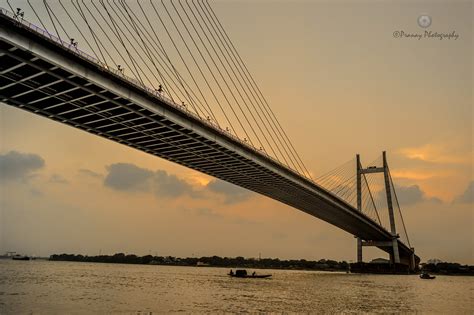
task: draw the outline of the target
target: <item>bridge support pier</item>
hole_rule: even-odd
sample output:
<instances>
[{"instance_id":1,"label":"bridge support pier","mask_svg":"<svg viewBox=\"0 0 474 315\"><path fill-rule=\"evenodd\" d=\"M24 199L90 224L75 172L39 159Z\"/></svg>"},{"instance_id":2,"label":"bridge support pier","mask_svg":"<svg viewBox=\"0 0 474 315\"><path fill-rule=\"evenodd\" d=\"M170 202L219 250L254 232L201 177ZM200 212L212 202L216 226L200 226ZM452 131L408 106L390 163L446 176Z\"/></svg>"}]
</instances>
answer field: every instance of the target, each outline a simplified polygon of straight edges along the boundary
<instances>
[{"instance_id":1,"label":"bridge support pier","mask_svg":"<svg viewBox=\"0 0 474 315\"><path fill-rule=\"evenodd\" d=\"M362 263L363 262L362 247L362 240L361 238L357 238L357 261L358 263Z\"/></svg>"},{"instance_id":2,"label":"bridge support pier","mask_svg":"<svg viewBox=\"0 0 474 315\"><path fill-rule=\"evenodd\" d=\"M390 224L392 236L393 238L392 242L393 254L393 263L400 263L400 257L398 247L398 235L396 231L395 221L392 200L392 195L390 183L390 179L388 171L388 165L386 157L386 153L387 152L383 151L383 170L385 182L385 187L387 199L387 204L389 215Z\"/></svg>"},{"instance_id":3,"label":"bridge support pier","mask_svg":"<svg viewBox=\"0 0 474 315\"><path fill-rule=\"evenodd\" d=\"M411 247L412 253L410 256L410 270L413 271L417 269L417 267L415 255L415 251L414 247Z\"/></svg>"},{"instance_id":4,"label":"bridge support pier","mask_svg":"<svg viewBox=\"0 0 474 315\"><path fill-rule=\"evenodd\" d=\"M362 185L361 172L362 166L360 162L360 157L358 153L356 156L356 170L357 180L356 178L357 184L357 209L358 211L362 211ZM362 239L357 237L357 260L358 264L363 262L362 249Z\"/></svg>"},{"instance_id":5,"label":"bridge support pier","mask_svg":"<svg viewBox=\"0 0 474 315\"><path fill-rule=\"evenodd\" d=\"M392 263L396 263L399 264L400 262L400 258L398 246L398 238L396 237L394 237L392 241Z\"/></svg>"},{"instance_id":6,"label":"bridge support pier","mask_svg":"<svg viewBox=\"0 0 474 315\"><path fill-rule=\"evenodd\" d=\"M390 231L392 235L392 241L382 242L376 242L368 240L363 241L359 238L357 238L357 262L362 262L362 246L391 247L390 254L390 262L393 264L399 264L401 263L399 247L398 241L399 235L397 234L392 201L392 188L390 184L390 177L386 155L386 151L383 151L383 167L370 166L367 170L363 168L361 163L359 154L356 155L357 205L357 210L362 211L362 175L373 173L383 173L384 177L386 195L390 226ZM414 260L411 256L406 262L406 256L404 259L404 264L410 265L410 269L414 268Z\"/></svg>"}]
</instances>

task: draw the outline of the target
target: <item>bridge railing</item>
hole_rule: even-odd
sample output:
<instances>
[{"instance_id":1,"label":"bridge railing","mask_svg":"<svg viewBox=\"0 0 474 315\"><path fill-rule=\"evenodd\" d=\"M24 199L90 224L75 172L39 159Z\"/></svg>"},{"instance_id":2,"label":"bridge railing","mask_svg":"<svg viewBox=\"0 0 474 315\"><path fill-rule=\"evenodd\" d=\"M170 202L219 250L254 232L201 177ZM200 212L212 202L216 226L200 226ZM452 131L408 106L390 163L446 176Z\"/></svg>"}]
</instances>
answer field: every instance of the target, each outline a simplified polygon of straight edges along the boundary
<instances>
[{"instance_id":1,"label":"bridge railing","mask_svg":"<svg viewBox=\"0 0 474 315\"><path fill-rule=\"evenodd\" d=\"M95 57L81 50L71 43L63 40L40 27L28 21L4 8L0 7L0 13L12 19L27 28L34 31L43 37L65 48L84 59L97 65L103 69L123 79L146 92L152 96L157 98L161 101L198 120L214 129L216 131L225 136L230 137L244 146L259 154L263 155L267 158L272 160L273 162L290 171L304 177L313 182L315 182L305 174L282 163L264 150L260 148L257 148L249 142L240 138L236 135L227 130L222 129L218 123L209 118L205 119L190 110L185 106L178 104L161 93L147 86L142 82L136 79L126 75L123 72L111 67L107 64L101 61Z\"/></svg>"}]
</instances>

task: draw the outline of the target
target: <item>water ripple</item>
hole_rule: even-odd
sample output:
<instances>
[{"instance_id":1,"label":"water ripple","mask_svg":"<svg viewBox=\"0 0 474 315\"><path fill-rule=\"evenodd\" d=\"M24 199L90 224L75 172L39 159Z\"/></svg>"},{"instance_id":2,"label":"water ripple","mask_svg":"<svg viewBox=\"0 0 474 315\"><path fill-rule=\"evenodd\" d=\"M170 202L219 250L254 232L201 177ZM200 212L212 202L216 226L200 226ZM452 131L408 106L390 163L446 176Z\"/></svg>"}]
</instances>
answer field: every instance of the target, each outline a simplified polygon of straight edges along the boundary
<instances>
[{"instance_id":1,"label":"water ripple","mask_svg":"<svg viewBox=\"0 0 474 315\"><path fill-rule=\"evenodd\" d=\"M237 279L226 276L228 269L184 267L100 264L86 263L35 261L28 262L0 260L0 313L25 313L29 312L50 313L115 313L150 314L174 312L220 313L224 312L293 313L449 313L474 313L473 302L474 278L440 276L434 281L424 281L415 276L365 275L296 271L271 270L272 279Z\"/></svg>"}]
</instances>

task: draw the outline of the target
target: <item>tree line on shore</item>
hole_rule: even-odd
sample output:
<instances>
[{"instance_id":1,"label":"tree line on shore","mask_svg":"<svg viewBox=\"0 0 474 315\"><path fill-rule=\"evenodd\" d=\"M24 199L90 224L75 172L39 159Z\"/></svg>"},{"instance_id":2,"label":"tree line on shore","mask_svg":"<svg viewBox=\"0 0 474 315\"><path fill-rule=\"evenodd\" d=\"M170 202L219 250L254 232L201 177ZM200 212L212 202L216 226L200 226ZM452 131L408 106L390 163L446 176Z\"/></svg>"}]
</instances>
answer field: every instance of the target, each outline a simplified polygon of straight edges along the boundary
<instances>
[{"instance_id":1,"label":"tree line on shore","mask_svg":"<svg viewBox=\"0 0 474 315\"><path fill-rule=\"evenodd\" d=\"M350 264L345 261L339 261L322 259L317 261L311 261L303 259L297 260L281 260L277 258L261 258L261 259L238 257L233 258L216 256L195 258L178 258L170 256L151 256L153 255L138 256L131 254L118 253L113 255L88 256L69 254L58 254L51 255L49 259L53 261L66 261L89 262L112 263L135 264L149 264L162 265L185 266L207 266L237 268L260 268L283 269L325 270L330 271L347 271Z\"/></svg>"},{"instance_id":2,"label":"tree line on shore","mask_svg":"<svg viewBox=\"0 0 474 315\"><path fill-rule=\"evenodd\" d=\"M334 271L346 271L350 269L349 263L345 261L338 261L326 259L321 259L317 261L312 261L303 259L295 260L281 260L277 258L264 258L258 259L254 258L234 257L235 258L214 256L195 258L197 257L180 258L169 256L153 256L151 255L139 256L132 254L117 253L113 255L103 255L93 256L69 254L55 254L50 256L49 260L54 261L66 261L87 262L110 263L133 264L167 265L176 266L206 266L236 268L288 269L307 270ZM435 263L422 263L420 267L424 271L435 274L464 275L474 275L474 266L464 265L458 263L442 262L440 261Z\"/></svg>"},{"instance_id":3,"label":"tree line on shore","mask_svg":"<svg viewBox=\"0 0 474 315\"><path fill-rule=\"evenodd\" d=\"M421 264L421 269L426 272L436 274L462 275L474 275L474 265L462 265L458 263L442 262L436 263L429 263Z\"/></svg>"}]
</instances>

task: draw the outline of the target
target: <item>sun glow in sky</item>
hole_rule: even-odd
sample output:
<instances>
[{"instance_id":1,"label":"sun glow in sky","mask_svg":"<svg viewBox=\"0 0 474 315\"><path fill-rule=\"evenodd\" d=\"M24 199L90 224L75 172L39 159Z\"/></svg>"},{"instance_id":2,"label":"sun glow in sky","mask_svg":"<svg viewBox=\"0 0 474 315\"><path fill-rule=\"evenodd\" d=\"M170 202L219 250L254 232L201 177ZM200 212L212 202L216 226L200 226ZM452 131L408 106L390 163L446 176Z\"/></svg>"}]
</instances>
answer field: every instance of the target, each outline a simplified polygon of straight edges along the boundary
<instances>
[{"instance_id":1,"label":"sun glow in sky","mask_svg":"<svg viewBox=\"0 0 474 315\"><path fill-rule=\"evenodd\" d=\"M316 178L361 153L363 164L372 161L386 149L411 241L422 260L432 258L474 264L473 161L473 59L473 1L416 1L412 2L364 1L242 1L212 1L214 8L311 173ZM27 254L46 255L63 252L89 254L121 252L180 256L205 255L261 257L355 260L357 247L353 236L326 223L278 202L215 180L210 177L161 159L0 103L0 252L15 251ZM394 31L424 32L416 22L422 12L432 16L432 31L459 33L457 40L394 38ZM367 250L366 259L383 256L382 251ZM26 7L26 2L9 0L15 6Z\"/></svg>"}]
</instances>

